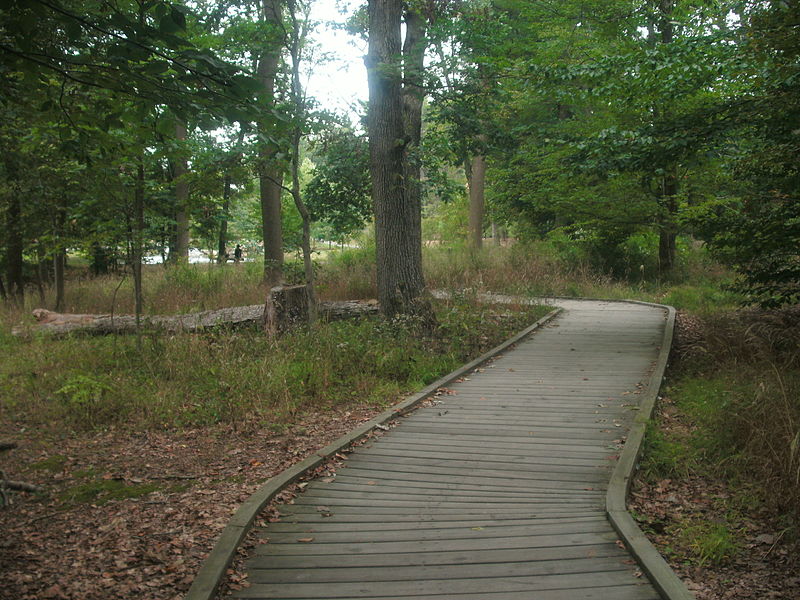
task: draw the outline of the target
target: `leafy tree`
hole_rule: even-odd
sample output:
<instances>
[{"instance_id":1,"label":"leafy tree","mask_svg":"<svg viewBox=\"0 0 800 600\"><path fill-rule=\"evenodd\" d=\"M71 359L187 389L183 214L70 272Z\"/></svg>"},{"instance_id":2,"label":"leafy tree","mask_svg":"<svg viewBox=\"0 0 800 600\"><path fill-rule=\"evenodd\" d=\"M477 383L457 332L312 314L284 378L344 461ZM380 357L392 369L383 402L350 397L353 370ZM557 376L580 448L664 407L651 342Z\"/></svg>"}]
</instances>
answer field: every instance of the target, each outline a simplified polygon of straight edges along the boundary
<instances>
[{"instance_id":1,"label":"leafy tree","mask_svg":"<svg viewBox=\"0 0 800 600\"><path fill-rule=\"evenodd\" d=\"M337 239L343 239L363 228L367 220L372 216L371 197L371 186L369 170L369 151L366 138L357 134L350 128L339 126L325 133L316 143L313 158L315 165L304 191L308 206L313 218L328 223Z\"/></svg>"},{"instance_id":2,"label":"leafy tree","mask_svg":"<svg viewBox=\"0 0 800 600\"><path fill-rule=\"evenodd\" d=\"M708 240L716 254L734 265L741 276L735 287L751 302L769 307L800 303L800 170L797 163L800 147L797 125L800 120L800 52L796 31L800 21L800 8L796 3L771 2L755 4L744 16L743 39L737 47L736 61L741 89L714 108L713 115L697 115L695 120L705 124L706 134L728 143L727 164L735 185L727 197L721 195L715 202L695 208L688 219Z\"/></svg>"}]
</instances>

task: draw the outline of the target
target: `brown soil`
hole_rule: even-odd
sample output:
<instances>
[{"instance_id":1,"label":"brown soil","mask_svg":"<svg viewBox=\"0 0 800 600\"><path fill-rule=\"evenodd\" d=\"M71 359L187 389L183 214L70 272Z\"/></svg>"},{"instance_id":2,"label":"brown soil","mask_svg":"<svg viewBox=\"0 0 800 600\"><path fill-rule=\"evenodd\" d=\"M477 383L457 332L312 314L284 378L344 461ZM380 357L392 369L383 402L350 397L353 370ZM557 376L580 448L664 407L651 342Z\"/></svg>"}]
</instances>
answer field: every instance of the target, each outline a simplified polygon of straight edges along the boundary
<instances>
[{"instance_id":1,"label":"brown soil","mask_svg":"<svg viewBox=\"0 0 800 600\"><path fill-rule=\"evenodd\" d=\"M235 509L266 480L374 416L380 409L362 407L345 411L330 411L308 416L299 424L280 434L262 430L242 432L223 426L179 432L134 434L118 431L96 434L50 436L44 440L39 433L1 426L0 440L18 442L18 448L2 453L2 469L8 478L44 486L48 493L42 496L14 492L13 505L0 509L0 527L4 533L0 542L0 597L4 600L66 599L85 600L144 598L155 600L182 598L197 570ZM125 491L148 491L148 485L159 489L135 498L113 499L114 492L105 491L89 501L73 498L78 486L117 485Z\"/></svg>"}]
</instances>

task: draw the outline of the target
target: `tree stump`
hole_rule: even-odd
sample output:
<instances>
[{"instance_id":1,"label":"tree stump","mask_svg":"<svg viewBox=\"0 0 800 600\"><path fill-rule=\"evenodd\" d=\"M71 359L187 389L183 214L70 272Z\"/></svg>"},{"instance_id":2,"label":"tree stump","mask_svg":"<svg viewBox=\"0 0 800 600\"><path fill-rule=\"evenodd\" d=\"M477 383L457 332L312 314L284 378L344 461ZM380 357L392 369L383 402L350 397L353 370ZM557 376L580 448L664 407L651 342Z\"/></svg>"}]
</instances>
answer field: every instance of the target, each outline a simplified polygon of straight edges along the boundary
<instances>
[{"instance_id":1,"label":"tree stump","mask_svg":"<svg viewBox=\"0 0 800 600\"><path fill-rule=\"evenodd\" d=\"M306 285L295 285L293 286L279 286L271 288L266 303L264 313L264 326L265 332L271 335L281 334L296 325L309 323L309 301Z\"/></svg>"}]
</instances>

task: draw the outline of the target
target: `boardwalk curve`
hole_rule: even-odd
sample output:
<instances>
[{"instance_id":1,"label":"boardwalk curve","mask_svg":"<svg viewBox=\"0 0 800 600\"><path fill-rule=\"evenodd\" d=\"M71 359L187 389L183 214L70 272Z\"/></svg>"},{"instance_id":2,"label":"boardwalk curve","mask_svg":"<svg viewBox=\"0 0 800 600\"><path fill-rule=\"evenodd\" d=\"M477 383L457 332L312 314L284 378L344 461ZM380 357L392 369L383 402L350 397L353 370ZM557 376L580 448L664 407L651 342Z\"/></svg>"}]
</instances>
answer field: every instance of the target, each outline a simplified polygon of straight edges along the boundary
<instances>
[{"instance_id":1,"label":"boardwalk curve","mask_svg":"<svg viewBox=\"0 0 800 600\"><path fill-rule=\"evenodd\" d=\"M236 594L242 598L287 599L502 599L533 598L545 600L604 598L639 600L691 597L665 564L650 569L649 543L633 536L634 554L645 561L658 586L653 586L618 538L628 533L623 493L637 452L621 452L629 428L633 437L643 433L643 422L636 423L642 399L655 399L668 348L661 349L669 312L663 307L632 303L560 300L564 313L512 348L453 383L429 405L401 419L401 424L353 452L335 478L314 481L289 505L281 507L282 518L260 533L269 542L258 545L247 565L250 586ZM606 494L614 512L607 520ZM621 485L623 507L617 505ZM665 588L660 580L674 578Z\"/></svg>"}]
</instances>

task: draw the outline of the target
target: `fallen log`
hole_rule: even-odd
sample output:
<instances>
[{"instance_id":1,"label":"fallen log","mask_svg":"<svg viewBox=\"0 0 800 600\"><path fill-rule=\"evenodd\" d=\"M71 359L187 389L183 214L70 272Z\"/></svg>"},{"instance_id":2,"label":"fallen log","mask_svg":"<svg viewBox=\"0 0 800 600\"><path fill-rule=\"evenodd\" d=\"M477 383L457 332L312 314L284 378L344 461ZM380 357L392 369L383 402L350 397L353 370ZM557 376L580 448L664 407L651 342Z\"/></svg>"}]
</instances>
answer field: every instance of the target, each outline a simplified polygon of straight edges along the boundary
<instances>
[{"instance_id":1,"label":"fallen log","mask_svg":"<svg viewBox=\"0 0 800 600\"><path fill-rule=\"evenodd\" d=\"M4 479L0 479L0 488L8 490L29 492L32 493L42 493L46 490L43 487L18 481Z\"/></svg>"},{"instance_id":2,"label":"fallen log","mask_svg":"<svg viewBox=\"0 0 800 600\"><path fill-rule=\"evenodd\" d=\"M43 309L35 309L33 314L37 321L34 325L13 328L12 333L16 336L24 336L36 332L54 336L60 336L75 332L96 335L136 333L136 320L134 315L81 314L57 313ZM234 327L264 325L264 304L259 304L168 316L164 315L146 316L141 318L141 328L148 331L156 330L169 333L186 332L198 332L221 326ZM377 301L333 301L320 303L319 314L321 320L337 320L375 314L378 310Z\"/></svg>"}]
</instances>

